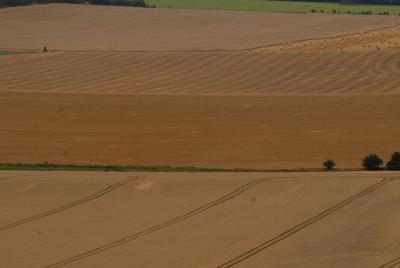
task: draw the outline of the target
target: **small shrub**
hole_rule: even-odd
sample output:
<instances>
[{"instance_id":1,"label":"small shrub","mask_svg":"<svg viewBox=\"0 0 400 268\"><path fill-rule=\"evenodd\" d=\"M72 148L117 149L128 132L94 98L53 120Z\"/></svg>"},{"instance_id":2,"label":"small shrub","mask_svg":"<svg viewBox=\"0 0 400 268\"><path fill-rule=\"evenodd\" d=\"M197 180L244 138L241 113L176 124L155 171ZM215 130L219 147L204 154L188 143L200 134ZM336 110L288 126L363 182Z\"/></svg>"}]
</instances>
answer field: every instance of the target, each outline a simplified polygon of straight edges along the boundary
<instances>
[{"instance_id":1,"label":"small shrub","mask_svg":"<svg viewBox=\"0 0 400 268\"><path fill-rule=\"evenodd\" d=\"M392 154L390 161L389 160L386 166L388 170L395 170L399 171L400 169L400 152L396 152Z\"/></svg>"},{"instance_id":2,"label":"small shrub","mask_svg":"<svg viewBox=\"0 0 400 268\"><path fill-rule=\"evenodd\" d=\"M336 9L332 9L332 13L335 14L337 13Z\"/></svg>"},{"instance_id":3,"label":"small shrub","mask_svg":"<svg viewBox=\"0 0 400 268\"><path fill-rule=\"evenodd\" d=\"M381 167L383 163L383 160L379 158L380 157L376 154L371 154L362 159L362 164L365 169L370 170L379 170Z\"/></svg>"},{"instance_id":4,"label":"small shrub","mask_svg":"<svg viewBox=\"0 0 400 268\"><path fill-rule=\"evenodd\" d=\"M315 9L311 9L311 13L316 13L316 10ZM400 13L399 14L400 16Z\"/></svg>"},{"instance_id":5,"label":"small shrub","mask_svg":"<svg viewBox=\"0 0 400 268\"><path fill-rule=\"evenodd\" d=\"M322 13L324 13L324 10L322 9L319 11Z\"/></svg>"},{"instance_id":6,"label":"small shrub","mask_svg":"<svg viewBox=\"0 0 400 268\"><path fill-rule=\"evenodd\" d=\"M327 170L333 170L336 165L336 163L332 160L328 159L330 160L328 160L324 162L323 163L324 168Z\"/></svg>"}]
</instances>

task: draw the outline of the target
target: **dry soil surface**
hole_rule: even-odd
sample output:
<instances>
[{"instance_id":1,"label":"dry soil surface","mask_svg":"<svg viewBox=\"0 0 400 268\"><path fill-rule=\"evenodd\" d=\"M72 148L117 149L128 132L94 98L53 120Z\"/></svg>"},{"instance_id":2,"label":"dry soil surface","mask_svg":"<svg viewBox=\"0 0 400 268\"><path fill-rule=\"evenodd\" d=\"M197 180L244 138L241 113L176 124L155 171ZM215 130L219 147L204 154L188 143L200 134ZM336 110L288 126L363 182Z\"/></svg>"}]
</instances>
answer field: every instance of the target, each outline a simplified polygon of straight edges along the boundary
<instances>
[{"instance_id":1,"label":"dry soil surface","mask_svg":"<svg viewBox=\"0 0 400 268\"><path fill-rule=\"evenodd\" d=\"M180 268L193 267L211 268L240 267L331 267L376 268L398 258L400 254L398 226L400 222L398 209L400 181L396 173L269 173L225 174L201 173L107 173L85 172L13 172L1 171L0 176L0 258L2 267L168 267Z\"/></svg>"},{"instance_id":2,"label":"dry soil surface","mask_svg":"<svg viewBox=\"0 0 400 268\"><path fill-rule=\"evenodd\" d=\"M208 167L287 168L315 168L328 158L333 158L340 168L359 168L362 157L373 152L379 153L386 161L392 152L400 147L400 96L302 96L195 96L129 95L100 95L32 93L0 93L0 162L22 162L37 163L42 162L96 164L197 166Z\"/></svg>"}]
</instances>

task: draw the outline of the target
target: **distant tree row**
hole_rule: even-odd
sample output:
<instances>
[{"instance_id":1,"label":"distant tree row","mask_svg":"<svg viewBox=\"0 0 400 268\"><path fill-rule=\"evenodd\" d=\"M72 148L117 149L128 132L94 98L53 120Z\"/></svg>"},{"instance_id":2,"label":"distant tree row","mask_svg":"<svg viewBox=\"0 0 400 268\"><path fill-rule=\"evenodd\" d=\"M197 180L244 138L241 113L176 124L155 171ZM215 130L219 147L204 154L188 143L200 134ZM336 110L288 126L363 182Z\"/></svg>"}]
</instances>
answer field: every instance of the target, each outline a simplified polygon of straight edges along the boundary
<instances>
[{"instance_id":1,"label":"distant tree row","mask_svg":"<svg viewBox=\"0 0 400 268\"><path fill-rule=\"evenodd\" d=\"M362 166L367 170L379 170L383 169L383 167L384 161L376 154L370 154L362 159ZM396 152L392 154L391 158L386 164L386 169L389 170L396 171L400 171L400 152ZM324 168L327 170L332 170L335 168L336 164L333 160L328 160L323 163Z\"/></svg>"},{"instance_id":2,"label":"distant tree row","mask_svg":"<svg viewBox=\"0 0 400 268\"><path fill-rule=\"evenodd\" d=\"M340 0L339 2L343 4L370 4L387 5L400 5L400 0Z\"/></svg>"},{"instance_id":3,"label":"distant tree row","mask_svg":"<svg viewBox=\"0 0 400 268\"><path fill-rule=\"evenodd\" d=\"M386 5L400 5L400 0L307 0L307 2L317 2L330 3L349 4L367 4ZM303 2L306 0L280 0L283 1L290 1Z\"/></svg>"},{"instance_id":4,"label":"distant tree row","mask_svg":"<svg viewBox=\"0 0 400 268\"><path fill-rule=\"evenodd\" d=\"M361 11L343 11L343 12L339 10L333 9L332 8L331 13L336 14L350 14L367 15L390 15L390 12L384 11L374 14L371 10ZM319 11L315 9L311 9L310 12L312 13L316 13ZM322 9L318 12L323 13L325 13L326 12ZM398 14L399 16L400 14L400 13Z\"/></svg>"},{"instance_id":5,"label":"distant tree row","mask_svg":"<svg viewBox=\"0 0 400 268\"><path fill-rule=\"evenodd\" d=\"M89 2L90 4L101 5L106 5L125 6L146 7L150 7L149 4L148 6L144 0L90 0ZM153 7L155 6L150 6Z\"/></svg>"},{"instance_id":6,"label":"distant tree row","mask_svg":"<svg viewBox=\"0 0 400 268\"><path fill-rule=\"evenodd\" d=\"M37 4L60 3L70 3L83 4L106 5L123 6L146 7L155 7L153 6L148 6L144 0L0 0L0 7L9 7L29 5Z\"/></svg>"}]
</instances>

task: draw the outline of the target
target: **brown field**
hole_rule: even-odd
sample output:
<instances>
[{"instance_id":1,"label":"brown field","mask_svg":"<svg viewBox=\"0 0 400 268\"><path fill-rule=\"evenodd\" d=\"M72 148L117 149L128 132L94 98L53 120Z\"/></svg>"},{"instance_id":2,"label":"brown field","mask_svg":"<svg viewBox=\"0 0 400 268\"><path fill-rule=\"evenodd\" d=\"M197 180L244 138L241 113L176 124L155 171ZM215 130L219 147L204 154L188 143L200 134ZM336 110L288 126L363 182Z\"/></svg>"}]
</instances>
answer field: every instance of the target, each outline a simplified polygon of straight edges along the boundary
<instances>
[{"instance_id":1,"label":"brown field","mask_svg":"<svg viewBox=\"0 0 400 268\"><path fill-rule=\"evenodd\" d=\"M38 172L11 172L1 171L0 176L0 258L2 267L172 267L176 268L185 267L221 268L230 267L341 267L362 268L393 267L384 265L400 256L399 235L398 226L400 222L398 207L400 184L398 174L390 173L282 173L270 174L156 173Z\"/></svg>"},{"instance_id":2,"label":"brown field","mask_svg":"<svg viewBox=\"0 0 400 268\"><path fill-rule=\"evenodd\" d=\"M274 14L258 12L238 12L150 9L77 5L49 5L0 10L0 48L36 50L46 44L52 52L1 56L0 61L0 162L45 162L88 164L153 165L266 168L317 168L327 158L333 158L341 168L359 168L361 158L368 153L380 153L386 160L392 152L400 149L400 60L398 53L400 39L399 16L362 16L303 14Z\"/></svg>"},{"instance_id":3,"label":"brown field","mask_svg":"<svg viewBox=\"0 0 400 268\"><path fill-rule=\"evenodd\" d=\"M28 93L1 93L0 104L0 162L20 162L39 163L43 162L93 164L197 166L204 167L286 168L318 168L325 159L334 158L340 168L359 168L362 156L375 151L386 159L395 150L400 148L400 97L367 95L353 96L346 95L318 96L221 96L103 95Z\"/></svg>"}]
</instances>

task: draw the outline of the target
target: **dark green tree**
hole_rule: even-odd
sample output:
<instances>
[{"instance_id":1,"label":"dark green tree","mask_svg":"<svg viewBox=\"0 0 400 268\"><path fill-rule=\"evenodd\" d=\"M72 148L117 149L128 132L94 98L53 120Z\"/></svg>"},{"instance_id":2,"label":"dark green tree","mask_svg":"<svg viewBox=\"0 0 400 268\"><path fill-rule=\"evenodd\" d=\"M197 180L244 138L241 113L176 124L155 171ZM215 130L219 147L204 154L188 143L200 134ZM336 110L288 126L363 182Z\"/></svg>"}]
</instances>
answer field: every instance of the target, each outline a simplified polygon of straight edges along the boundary
<instances>
[{"instance_id":1,"label":"dark green tree","mask_svg":"<svg viewBox=\"0 0 400 268\"><path fill-rule=\"evenodd\" d=\"M381 167L383 163L383 160L376 154L371 154L362 159L362 164L365 169L370 170L379 170Z\"/></svg>"},{"instance_id":2,"label":"dark green tree","mask_svg":"<svg viewBox=\"0 0 400 268\"><path fill-rule=\"evenodd\" d=\"M400 152L396 152L392 154L391 158L388 162L386 166L388 170L395 170L399 171L400 169Z\"/></svg>"},{"instance_id":3,"label":"dark green tree","mask_svg":"<svg viewBox=\"0 0 400 268\"><path fill-rule=\"evenodd\" d=\"M328 159L327 161L323 162L323 165L326 170L333 170L335 168L336 164L333 160Z\"/></svg>"}]
</instances>

